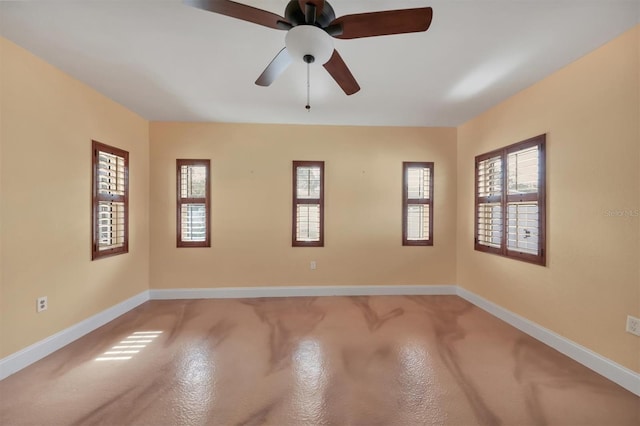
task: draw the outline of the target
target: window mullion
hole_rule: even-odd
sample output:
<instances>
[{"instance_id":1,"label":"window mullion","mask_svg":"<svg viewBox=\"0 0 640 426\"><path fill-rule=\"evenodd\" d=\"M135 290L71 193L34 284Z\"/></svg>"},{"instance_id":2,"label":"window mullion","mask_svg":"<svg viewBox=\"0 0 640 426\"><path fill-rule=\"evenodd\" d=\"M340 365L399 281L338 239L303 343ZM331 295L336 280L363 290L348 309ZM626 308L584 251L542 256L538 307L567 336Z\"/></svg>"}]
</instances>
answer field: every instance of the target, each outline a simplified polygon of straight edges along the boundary
<instances>
[{"instance_id":1,"label":"window mullion","mask_svg":"<svg viewBox=\"0 0 640 426\"><path fill-rule=\"evenodd\" d=\"M125 201L125 197L124 195L112 194L106 194L98 193L96 197L97 201L116 202L123 202Z\"/></svg>"},{"instance_id":2,"label":"window mullion","mask_svg":"<svg viewBox=\"0 0 640 426\"><path fill-rule=\"evenodd\" d=\"M315 205L320 204L320 199L318 198L311 199L305 198L297 198L296 200L296 204L310 204Z\"/></svg>"},{"instance_id":3,"label":"window mullion","mask_svg":"<svg viewBox=\"0 0 640 426\"><path fill-rule=\"evenodd\" d=\"M408 205L413 204L429 204L430 202L430 200L429 199L421 198L419 199L407 199L407 203Z\"/></svg>"},{"instance_id":4,"label":"window mullion","mask_svg":"<svg viewBox=\"0 0 640 426\"><path fill-rule=\"evenodd\" d=\"M523 202L534 202L538 201L540 197L538 192L534 193L520 194L515 194L507 195L507 199L506 201L508 205L508 203Z\"/></svg>"},{"instance_id":5,"label":"window mullion","mask_svg":"<svg viewBox=\"0 0 640 426\"><path fill-rule=\"evenodd\" d=\"M205 198L195 198L183 197L185 198L180 198L179 201L182 204L206 204L207 199Z\"/></svg>"}]
</instances>

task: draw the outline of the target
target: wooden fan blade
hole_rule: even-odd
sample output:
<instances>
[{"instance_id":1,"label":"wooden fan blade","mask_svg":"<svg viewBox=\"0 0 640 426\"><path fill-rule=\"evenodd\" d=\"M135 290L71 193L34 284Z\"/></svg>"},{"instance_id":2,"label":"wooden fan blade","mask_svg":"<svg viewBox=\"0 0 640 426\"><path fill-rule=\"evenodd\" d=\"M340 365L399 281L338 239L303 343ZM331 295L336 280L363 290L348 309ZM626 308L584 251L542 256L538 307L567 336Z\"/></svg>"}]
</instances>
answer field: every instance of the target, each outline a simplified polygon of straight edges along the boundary
<instances>
[{"instance_id":1,"label":"wooden fan blade","mask_svg":"<svg viewBox=\"0 0 640 426\"><path fill-rule=\"evenodd\" d=\"M352 74L338 52L335 49L332 55L328 62L323 65L328 72L347 95L351 95L359 91L360 87Z\"/></svg>"},{"instance_id":2,"label":"wooden fan blade","mask_svg":"<svg viewBox=\"0 0 640 426\"><path fill-rule=\"evenodd\" d=\"M291 25L282 17L278 15L261 9L227 0L183 0L184 4L197 8L216 13L276 29L281 29L285 30L291 28Z\"/></svg>"},{"instance_id":3,"label":"wooden fan blade","mask_svg":"<svg viewBox=\"0 0 640 426\"><path fill-rule=\"evenodd\" d=\"M263 86L270 86L275 80L278 76L282 74L291 63L292 59L285 46L274 58L263 72L258 78L255 83L256 85Z\"/></svg>"},{"instance_id":4,"label":"wooden fan blade","mask_svg":"<svg viewBox=\"0 0 640 426\"><path fill-rule=\"evenodd\" d=\"M426 31L431 24L433 11L431 7L397 10L347 15L341 17L334 20L330 25L341 25L343 30L342 34L334 36L340 39L348 39L406 33Z\"/></svg>"},{"instance_id":5,"label":"wooden fan blade","mask_svg":"<svg viewBox=\"0 0 640 426\"><path fill-rule=\"evenodd\" d=\"M316 18L322 14L325 2L325 0L298 0L299 5L302 12L306 14L306 5L308 4L312 4L316 9Z\"/></svg>"}]
</instances>

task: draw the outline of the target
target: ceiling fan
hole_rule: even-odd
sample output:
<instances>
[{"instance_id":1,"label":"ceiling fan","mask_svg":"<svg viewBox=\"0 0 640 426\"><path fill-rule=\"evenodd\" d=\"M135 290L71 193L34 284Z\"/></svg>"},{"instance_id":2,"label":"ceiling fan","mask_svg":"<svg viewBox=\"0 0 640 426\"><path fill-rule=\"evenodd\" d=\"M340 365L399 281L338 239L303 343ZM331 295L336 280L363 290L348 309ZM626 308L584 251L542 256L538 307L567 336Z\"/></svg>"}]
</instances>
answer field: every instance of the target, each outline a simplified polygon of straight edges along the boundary
<instances>
[{"instance_id":1,"label":"ceiling fan","mask_svg":"<svg viewBox=\"0 0 640 426\"><path fill-rule=\"evenodd\" d=\"M259 86L269 86L295 60L301 60L308 64L320 62L347 95L354 94L360 90L359 85L338 52L334 49L332 37L340 39L349 39L425 31L429 28L432 18L432 8L428 7L394 10L347 15L337 18L331 5L326 0L290 0L286 7L283 17L267 11L229 0L183 0L186 5L276 29L287 31L285 38L285 46L275 57L255 82Z\"/></svg>"}]
</instances>

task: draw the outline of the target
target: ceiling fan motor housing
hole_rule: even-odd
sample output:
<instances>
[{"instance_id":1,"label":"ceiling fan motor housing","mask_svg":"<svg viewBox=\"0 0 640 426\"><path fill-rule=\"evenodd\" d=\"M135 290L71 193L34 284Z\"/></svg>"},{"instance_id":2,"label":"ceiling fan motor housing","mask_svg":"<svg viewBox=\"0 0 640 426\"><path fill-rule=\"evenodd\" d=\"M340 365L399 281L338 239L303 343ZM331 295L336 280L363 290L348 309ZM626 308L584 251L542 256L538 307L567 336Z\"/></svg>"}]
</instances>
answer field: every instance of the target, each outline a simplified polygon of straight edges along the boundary
<instances>
[{"instance_id":1,"label":"ceiling fan motor housing","mask_svg":"<svg viewBox=\"0 0 640 426\"><path fill-rule=\"evenodd\" d=\"M285 16L289 23L290 23L294 26L306 24L305 11L301 9L300 4L298 0L290 0L285 10ZM331 22L335 20L335 14L333 9L328 2L324 2L324 6L323 6L320 14L316 13L316 21L315 25L321 28L327 27Z\"/></svg>"}]
</instances>

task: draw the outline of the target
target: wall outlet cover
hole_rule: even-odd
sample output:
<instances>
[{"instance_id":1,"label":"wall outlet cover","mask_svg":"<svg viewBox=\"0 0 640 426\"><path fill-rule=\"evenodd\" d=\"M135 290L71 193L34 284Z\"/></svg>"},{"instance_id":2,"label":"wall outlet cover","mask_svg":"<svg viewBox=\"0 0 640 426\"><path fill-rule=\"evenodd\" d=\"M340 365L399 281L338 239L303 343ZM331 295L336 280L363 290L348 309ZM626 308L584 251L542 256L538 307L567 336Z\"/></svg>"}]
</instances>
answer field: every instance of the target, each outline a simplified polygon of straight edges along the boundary
<instances>
[{"instance_id":1,"label":"wall outlet cover","mask_svg":"<svg viewBox=\"0 0 640 426\"><path fill-rule=\"evenodd\" d=\"M41 297L37 298L37 313L47 310L48 306L48 300L47 296L43 296L45 297Z\"/></svg>"},{"instance_id":2,"label":"wall outlet cover","mask_svg":"<svg viewBox=\"0 0 640 426\"><path fill-rule=\"evenodd\" d=\"M630 315L627 316L626 331L628 332L635 335L640 336L640 319L634 317Z\"/></svg>"}]
</instances>

